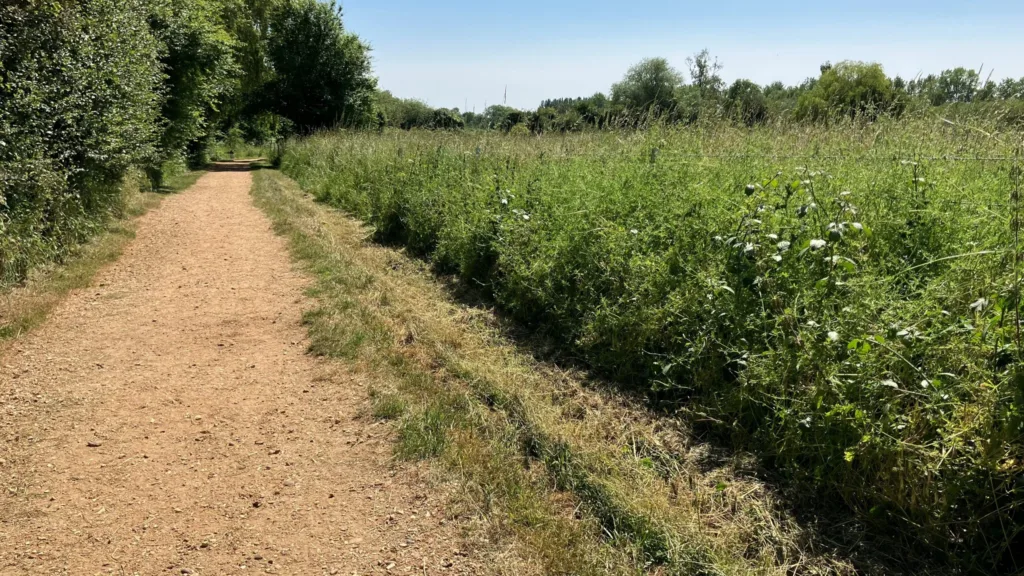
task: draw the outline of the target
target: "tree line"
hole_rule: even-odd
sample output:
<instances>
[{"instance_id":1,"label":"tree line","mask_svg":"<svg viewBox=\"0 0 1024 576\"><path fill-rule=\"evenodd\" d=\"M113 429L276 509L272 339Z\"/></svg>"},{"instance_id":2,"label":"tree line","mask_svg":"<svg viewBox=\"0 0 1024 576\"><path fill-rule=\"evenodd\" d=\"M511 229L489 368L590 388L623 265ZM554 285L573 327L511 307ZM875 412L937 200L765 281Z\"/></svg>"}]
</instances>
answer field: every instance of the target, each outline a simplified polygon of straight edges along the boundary
<instances>
[{"instance_id":1,"label":"tree line","mask_svg":"<svg viewBox=\"0 0 1024 576\"><path fill-rule=\"evenodd\" d=\"M0 287L23 279L35 263L61 259L121 205L120 183L131 170L144 170L157 187L165 171L176 166L205 164L214 143L229 133L257 143L288 134L341 125L365 125L372 121L376 82L371 75L369 47L343 27L340 8L314 0L7 0L0 5Z\"/></svg>"},{"instance_id":2,"label":"tree line","mask_svg":"<svg viewBox=\"0 0 1024 576\"><path fill-rule=\"evenodd\" d=\"M647 58L629 69L620 82L613 84L608 95L601 92L588 97L547 99L536 110L519 110L505 106L489 106L482 114L442 108L436 110L417 100L399 99L384 91L377 98L383 124L401 128L455 129L470 128L539 133L642 126L653 120L675 123L692 123L702 119L724 120L750 126L776 121L824 122L839 118L875 118L881 115L900 116L908 111L939 106L968 106L984 111L996 107L1005 122L1024 125L1024 78L996 81L978 71L960 67L909 80L887 76L880 64L851 61L822 64L819 75L792 87L779 82L763 86L742 78L728 85L721 77L722 64L704 50L687 59L685 73L676 69L664 58Z\"/></svg>"}]
</instances>

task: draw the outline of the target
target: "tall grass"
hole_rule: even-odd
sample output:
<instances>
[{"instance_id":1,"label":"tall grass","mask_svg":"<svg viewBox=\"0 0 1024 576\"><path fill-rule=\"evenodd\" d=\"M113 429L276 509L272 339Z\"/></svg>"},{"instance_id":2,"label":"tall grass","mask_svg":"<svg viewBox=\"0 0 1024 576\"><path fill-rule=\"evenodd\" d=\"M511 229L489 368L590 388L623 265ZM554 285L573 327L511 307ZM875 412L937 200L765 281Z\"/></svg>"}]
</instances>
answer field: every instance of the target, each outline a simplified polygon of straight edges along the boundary
<instances>
[{"instance_id":1,"label":"tall grass","mask_svg":"<svg viewBox=\"0 0 1024 576\"><path fill-rule=\"evenodd\" d=\"M1024 373L1020 371L1018 248L1011 239L1016 203L1012 183L1021 135L997 132L993 125L962 126L936 118L896 122L741 130L722 125L538 138L439 133L329 134L289 143L281 168L319 199L343 208L374 225L379 239L398 243L487 292L516 320L558 339L594 369L684 415L738 446L755 449L778 475L807 494L839 499L875 527L977 570L1020 568L1024 461Z\"/></svg>"}]
</instances>

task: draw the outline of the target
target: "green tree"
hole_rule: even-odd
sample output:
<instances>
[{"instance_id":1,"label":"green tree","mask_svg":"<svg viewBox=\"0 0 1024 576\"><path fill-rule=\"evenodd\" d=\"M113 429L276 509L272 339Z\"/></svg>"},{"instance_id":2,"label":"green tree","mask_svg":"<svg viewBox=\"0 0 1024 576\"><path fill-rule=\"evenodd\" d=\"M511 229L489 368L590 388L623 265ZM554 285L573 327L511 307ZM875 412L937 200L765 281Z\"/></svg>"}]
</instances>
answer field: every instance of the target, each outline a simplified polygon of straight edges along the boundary
<instances>
[{"instance_id":1,"label":"green tree","mask_svg":"<svg viewBox=\"0 0 1024 576\"><path fill-rule=\"evenodd\" d=\"M712 59L708 50L703 50L686 59L693 85L697 88L702 98L706 100L718 94L725 84L719 76L722 66L717 59Z\"/></svg>"},{"instance_id":2,"label":"green tree","mask_svg":"<svg viewBox=\"0 0 1024 576\"><path fill-rule=\"evenodd\" d=\"M682 85L683 79L682 75L669 65L668 61L663 58L648 58L630 68L621 81L612 86L612 102L624 106L635 113L650 110L656 113L671 110L674 104L675 91Z\"/></svg>"},{"instance_id":3,"label":"green tree","mask_svg":"<svg viewBox=\"0 0 1024 576\"><path fill-rule=\"evenodd\" d=\"M535 112L529 115L527 124L530 130L535 134L542 134L556 127L556 122L559 116L558 111L552 107L541 107Z\"/></svg>"},{"instance_id":4,"label":"green tree","mask_svg":"<svg viewBox=\"0 0 1024 576\"><path fill-rule=\"evenodd\" d=\"M525 119L524 113L514 108L502 105L491 105L484 112L484 116L486 120L486 127L490 129L499 129L507 132L515 125L521 122Z\"/></svg>"},{"instance_id":5,"label":"green tree","mask_svg":"<svg viewBox=\"0 0 1024 576\"><path fill-rule=\"evenodd\" d=\"M464 128L465 123L458 109L451 109L439 108L431 111L431 119L429 125L430 129L441 130L460 130Z\"/></svg>"},{"instance_id":6,"label":"green tree","mask_svg":"<svg viewBox=\"0 0 1024 576\"><path fill-rule=\"evenodd\" d=\"M733 118L749 126L764 122L768 114L768 102L760 86L751 81L741 79L734 82L727 91L725 96L728 114Z\"/></svg>"},{"instance_id":7,"label":"green tree","mask_svg":"<svg viewBox=\"0 0 1024 576\"><path fill-rule=\"evenodd\" d=\"M159 58L161 47L149 28L149 5L142 0L81 0L77 2L37 0L0 4L0 288L23 279L34 264L61 259L71 247L87 238L97 222L120 208L121 195L117 185L131 167L150 164L156 159L162 76Z\"/></svg>"},{"instance_id":8,"label":"green tree","mask_svg":"<svg viewBox=\"0 0 1024 576\"><path fill-rule=\"evenodd\" d=\"M990 101L996 99L997 95L998 86L993 80L989 80L982 84L978 89L974 97L975 101L982 102Z\"/></svg>"},{"instance_id":9,"label":"green tree","mask_svg":"<svg viewBox=\"0 0 1024 576\"><path fill-rule=\"evenodd\" d=\"M881 113L893 111L894 92L891 80L886 76L880 64L849 61L845 61L833 65L823 66L821 76L813 87L800 96L795 112L797 119L825 120L836 114L853 117L862 116L875 117Z\"/></svg>"},{"instance_id":10,"label":"green tree","mask_svg":"<svg viewBox=\"0 0 1024 576\"><path fill-rule=\"evenodd\" d=\"M226 124L238 122L249 141L263 143L277 139L288 129L287 123L271 111L273 107L267 87L275 75L267 53L269 40L271 15L282 0L222 0L225 27L232 37L233 55L237 68L232 91L221 106L221 112Z\"/></svg>"},{"instance_id":11,"label":"green tree","mask_svg":"<svg viewBox=\"0 0 1024 576\"><path fill-rule=\"evenodd\" d=\"M222 24L222 5L213 0L191 0L182 2L160 0L155 6L150 18L152 28L165 47L161 60L166 78L163 91L166 97L162 110L165 126L161 141L161 148L166 156L175 157L187 154L195 164L203 164L206 160L205 151L214 128L212 124L219 112L220 105L232 92L238 73L233 57L233 40Z\"/></svg>"},{"instance_id":12,"label":"green tree","mask_svg":"<svg viewBox=\"0 0 1024 576\"><path fill-rule=\"evenodd\" d=\"M1010 78L1004 79L999 85L997 89L997 94L998 98L1003 100L1020 99L1024 99L1024 76L1021 79L1017 80Z\"/></svg>"},{"instance_id":13,"label":"green tree","mask_svg":"<svg viewBox=\"0 0 1024 576\"><path fill-rule=\"evenodd\" d=\"M973 101L979 85L979 75L977 71L967 69L962 67L943 71L931 87L929 97L933 105L940 105L948 103L964 103Z\"/></svg>"},{"instance_id":14,"label":"green tree","mask_svg":"<svg viewBox=\"0 0 1024 576\"><path fill-rule=\"evenodd\" d=\"M298 129L304 132L335 126L359 126L373 124L376 118L372 108L376 81L371 75L369 48L356 36L343 30L341 9L334 2L322 3L315 0L287 0L273 10L267 51L276 76L270 84L274 108L279 114L293 121Z\"/></svg>"}]
</instances>

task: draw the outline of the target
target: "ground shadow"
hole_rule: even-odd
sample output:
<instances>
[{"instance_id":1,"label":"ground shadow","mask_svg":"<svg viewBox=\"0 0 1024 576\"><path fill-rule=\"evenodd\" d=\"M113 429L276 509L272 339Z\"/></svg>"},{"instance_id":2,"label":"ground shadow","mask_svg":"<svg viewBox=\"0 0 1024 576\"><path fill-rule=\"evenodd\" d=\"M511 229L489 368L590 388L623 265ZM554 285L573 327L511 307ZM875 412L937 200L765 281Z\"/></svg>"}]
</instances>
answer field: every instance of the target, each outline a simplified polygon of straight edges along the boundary
<instances>
[{"instance_id":1,"label":"ground shadow","mask_svg":"<svg viewBox=\"0 0 1024 576\"><path fill-rule=\"evenodd\" d=\"M744 462L753 461L738 474L758 480L768 486L805 532L805 548L823 555L847 559L860 574L953 574L954 570L942 561L945 554L910 541L901 531L880 529L862 522L837 498L815 494L774 472L770 464L744 450L742 442L736 443L737 431L725 423L685 416L688 399L647 393L632 384L595 371L565 340L541 327L526 326L502 311L485 286L465 281L456 276L433 270L436 278L440 279L449 298L456 303L490 315L503 338L537 362L573 373L588 388L618 396L654 417L681 421L692 442L703 447L701 461L693 462L704 473L737 461L742 455ZM398 242L371 235L368 241L380 246L396 249L421 262L428 262L423 256L413 254ZM673 454L676 460L682 461L683 454Z\"/></svg>"},{"instance_id":2,"label":"ground shadow","mask_svg":"<svg viewBox=\"0 0 1024 576\"><path fill-rule=\"evenodd\" d=\"M261 169L263 168L262 159L247 159L243 160L225 161L214 162L208 165L207 172L244 172Z\"/></svg>"}]
</instances>

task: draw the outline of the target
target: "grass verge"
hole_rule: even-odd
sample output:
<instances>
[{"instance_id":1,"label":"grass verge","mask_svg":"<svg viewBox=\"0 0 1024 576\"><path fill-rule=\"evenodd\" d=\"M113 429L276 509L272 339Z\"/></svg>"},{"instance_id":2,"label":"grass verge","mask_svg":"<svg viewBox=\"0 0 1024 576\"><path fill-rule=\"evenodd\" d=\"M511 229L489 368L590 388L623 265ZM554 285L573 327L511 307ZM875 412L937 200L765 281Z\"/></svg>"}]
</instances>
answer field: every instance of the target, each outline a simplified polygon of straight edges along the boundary
<instances>
[{"instance_id":1,"label":"grass verge","mask_svg":"<svg viewBox=\"0 0 1024 576\"><path fill-rule=\"evenodd\" d=\"M52 309L72 290L86 286L103 266L117 259L135 235L135 219L159 204L164 195L186 189L196 182L204 172L200 171L177 173L167 178L158 192L143 191L147 185L142 175L134 175L124 182L124 191L127 201L121 216L106 223L100 232L89 241L83 244L63 262L42 266L33 271L28 280L23 284L7 290L0 290L0 342L17 338L34 328L44 321Z\"/></svg>"},{"instance_id":2,"label":"grass verge","mask_svg":"<svg viewBox=\"0 0 1024 576\"><path fill-rule=\"evenodd\" d=\"M680 423L648 414L643 408L589 384L581 375L537 362L505 340L492 312L457 304L422 262L395 250L366 242L370 232L356 221L315 202L281 173L268 170L257 172L252 193L279 233L287 237L294 256L316 279L313 291L319 305L306 314L312 353L337 358L369 376L372 416L395 421L397 432L396 456L407 459L434 459L461 488L460 493L497 539L514 538L529 564L545 574L853 574L853 564L834 552L788 513L770 487L754 478L752 459L742 454L722 455L693 439Z\"/></svg>"}]
</instances>

